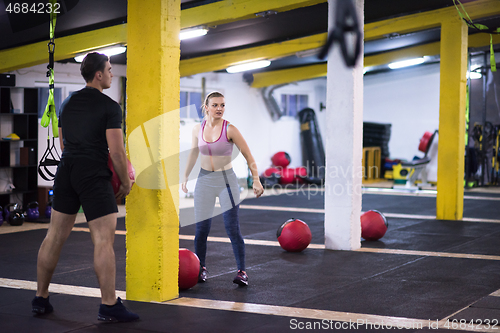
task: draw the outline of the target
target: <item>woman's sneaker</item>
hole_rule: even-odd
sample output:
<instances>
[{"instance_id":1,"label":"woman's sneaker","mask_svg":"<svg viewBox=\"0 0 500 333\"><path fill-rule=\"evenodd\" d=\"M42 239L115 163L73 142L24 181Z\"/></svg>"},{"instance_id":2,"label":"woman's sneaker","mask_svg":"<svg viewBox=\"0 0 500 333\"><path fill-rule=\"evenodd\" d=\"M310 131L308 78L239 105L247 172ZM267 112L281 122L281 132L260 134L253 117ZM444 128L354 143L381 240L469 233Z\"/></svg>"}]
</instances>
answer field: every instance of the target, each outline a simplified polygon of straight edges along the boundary
<instances>
[{"instance_id":1,"label":"woman's sneaker","mask_svg":"<svg viewBox=\"0 0 500 333\"><path fill-rule=\"evenodd\" d=\"M241 286L247 286L248 284L248 277L246 273L241 270L238 270L238 272L236 276L233 281L233 283L235 283Z\"/></svg>"},{"instance_id":2,"label":"woman's sneaker","mask_svg":"<svg viewBox=\"0 0 500 333\"><path fill-rule=\"evenodd\" d=\"M138 315L130 311L124 306L120 297L118 297L116 305L110 306L103 304L100 305L98 316L98 320L102 321L111 322L128 322L140 319Z\"/></svg>"},{"instance_id":3,"label":"woman's sneaker","mask_svg":"<svg viewBox=\"0 0 500 333\"><path fill-rule=\"evenodd\" d=\"M200 266L200 270L198 280L199 283L207 282L206 281L208 278L208 272L206 268L207 267Z\"/></svg>"},{"instance_id":4,"label":"woman's sneaker","mask_svg":"<svg viewBox=\"0 0 500 333\"><path fill-rule=\"evenodd\" d=\"M49 295L47 298L39 297L35 297L32 301L32 312L39 315L47 314L53 312L53 308L49 301Z\"/></svg>"}]
</instances>

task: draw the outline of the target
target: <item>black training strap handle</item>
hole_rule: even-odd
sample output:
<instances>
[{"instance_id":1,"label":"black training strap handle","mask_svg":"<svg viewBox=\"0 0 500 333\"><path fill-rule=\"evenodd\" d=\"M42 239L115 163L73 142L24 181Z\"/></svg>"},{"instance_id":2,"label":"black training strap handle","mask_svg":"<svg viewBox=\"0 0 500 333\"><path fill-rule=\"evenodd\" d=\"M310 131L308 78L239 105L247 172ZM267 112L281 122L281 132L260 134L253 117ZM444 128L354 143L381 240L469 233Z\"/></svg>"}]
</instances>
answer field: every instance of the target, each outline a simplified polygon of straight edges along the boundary
<instances>
[{"instance_id":1,"label":"black training strap handle","mask_svg":"<svg viewBox=\"0 0 500 333\"><path fill-rule=\"evenodd\" d=\"M361 53L362 35L355 7L352 0L337 0L335 23L334 29L330 33L326 43L318 56L319 59L323 60L327 55L331 46L336 41L340 44L342 55L345 63L347 67L354 67ZM354 48L353 52L348 49L347 33L355 33Z\"/></svg>"}]
</instances>

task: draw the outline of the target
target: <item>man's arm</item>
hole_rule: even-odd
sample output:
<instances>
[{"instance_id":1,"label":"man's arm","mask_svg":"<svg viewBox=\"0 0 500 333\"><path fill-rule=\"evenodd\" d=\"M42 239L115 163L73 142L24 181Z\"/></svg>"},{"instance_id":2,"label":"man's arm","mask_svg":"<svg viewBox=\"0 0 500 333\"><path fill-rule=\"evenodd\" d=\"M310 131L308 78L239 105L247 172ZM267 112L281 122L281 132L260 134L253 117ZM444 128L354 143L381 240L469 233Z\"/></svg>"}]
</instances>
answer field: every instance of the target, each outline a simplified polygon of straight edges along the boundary
<instances>
[{"instance_id":1,"label":"man's arm","mask_svg":"<svg viewBox=\"0 0 500 333\"><path fill-rule=\"evenodd\" d=\"M106 130L106 137L109 149L110 156L113 164L114 169L121 183L120 187L118 191L115 196L119 200L123 198L129 194L132 186L132 182L129 177L128 173L128 169L126 153L124 148L123 139L123 134L121 128L112 128Z\"/></svg>"},{"instance_id":2,"label":"man's arm","mask_svg":"<svg viewBox=\"0 0 500 333\"><path fill-rule=\"evenodd\" d=\"M64 150L64 146L62 132L62 128L60 127L58 128L59 134L59 141L61 150L61 154Z\"/></svg>"}]
</instances>

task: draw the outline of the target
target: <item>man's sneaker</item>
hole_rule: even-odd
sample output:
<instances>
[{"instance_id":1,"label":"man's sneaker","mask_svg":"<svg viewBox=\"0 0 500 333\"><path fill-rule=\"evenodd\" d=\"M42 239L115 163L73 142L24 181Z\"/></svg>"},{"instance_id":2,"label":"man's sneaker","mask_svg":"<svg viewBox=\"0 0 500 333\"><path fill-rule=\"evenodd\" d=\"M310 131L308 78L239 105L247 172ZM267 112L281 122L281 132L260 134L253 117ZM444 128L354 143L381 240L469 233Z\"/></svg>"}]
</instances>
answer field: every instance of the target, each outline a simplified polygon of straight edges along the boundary
<instances>
[{"instance_id":1,"label":"man's sneaker","mask_svg":"<svg viewBox=\"0 0 500 333\"><path fill-rule=\"evenodd\" d=\"M199 283L207 282L206 281L208 277L208 272L206 268L207 267L200 266L200 270L198 280Z\"/></svg>"},{"instance_id":2,"label":"man's sneaker","mask_svg":"<svg viewBox=\"0 0 500 333\"><path fill-rule=\"evenodd\" d=\"M248 284L248 277L246 273L241 270L238 270L238 272L236 276L233 281L233 283L235 283L241 286L247 286Z\"/></svg>"},{"instance_id":3,"label":"man's sneaker","mask_svg":"<svg viewBox=\"0 0 500 333\"><path fill-rule=\"evenodd\" d=\"M138 315L130 311L124 306L120 297L118 297L116 305L110 306L103 304L100 305L98 316L98 320L102 321L111 322L128 322L140 319Z\"/></svg>"},{"instance_id":4,"label":"man's sneaker","mask_svg":"<svg viewBox=\"0 0 500 333\"><path fill-rule=\"evenodd\" d=\"M41 315L46 314L53 312L53 307L50 303L49 301L49 297L45 298L41 297L35 297L32 301L32 311L33 313Z\"/></svg>"}]
</instances>

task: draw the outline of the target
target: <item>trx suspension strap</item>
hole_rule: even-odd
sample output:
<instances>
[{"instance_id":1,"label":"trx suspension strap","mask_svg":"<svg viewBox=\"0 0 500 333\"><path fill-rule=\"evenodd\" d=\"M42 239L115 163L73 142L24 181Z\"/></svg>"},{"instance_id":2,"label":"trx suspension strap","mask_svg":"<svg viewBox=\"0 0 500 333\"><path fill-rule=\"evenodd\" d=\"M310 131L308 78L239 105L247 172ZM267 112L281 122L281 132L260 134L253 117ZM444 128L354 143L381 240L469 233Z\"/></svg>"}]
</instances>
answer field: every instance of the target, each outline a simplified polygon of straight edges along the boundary
<instances>
[{"instance_id":1,"label":"trx suspension strap","mask_svg":"<svg viewBox=\"0 0 500 333\"><path fill-rule=\"evenodd\" d=\"M339 43L344 61L347 67L354 67L360 55L361 49L362 37L355 6L351 0L339 0L336 4L335 26L332 31L330 31L327 41L318 56L319 59L323 60L327 55L331 46L336 41ZM354 34L355 36L354 45L349 46L348 43L349 38L345 38L349 34Z\"/></svg>"},{"instance_id":2,"label":"trx suspension strap","mask_svg":"<svg viewBox=\"0 0 500 333\"><path fill-rule=\"evenodd\" d=\"M490 64L492 72L496 72L496 64L494 55L493 42L493 34L500 34L500 27L494 28L490 28L484 25L475 23L471 20L460 0L453 0L455 6L457 10L459 15L466 23L470 27L477 30L477 31L490 34ZM457 2L460 5L461 9L457 6Z\"/></svg>"},{"instance_id":3,"label":"trx suspension strap","mask_svg":"<svg viewBox=\"0 0 500 333\"><path fill-rule=\"evenodd\" d=\"M49 78L49 92L48 101L43 115L41 121L41 125L48 128L47 147L39 163L38 171L40 176L47 181L52 181L55 177L55 173L53 173L47 168L50 166L58 166L60 157L54 143L54 139L59 136L58 127L58 121L56 113L54 98L54 54L55 48L54 35L56 20L56 13L51 10L50 17L50 39L48 44L49 60L47 75ZM50 142L50 129L48 127L52 119L52 146ZM58 0L50 0L53 9L57 1Z\"/></svg>"}]
</instances>

